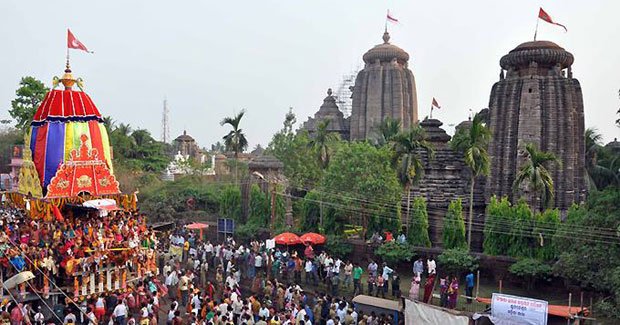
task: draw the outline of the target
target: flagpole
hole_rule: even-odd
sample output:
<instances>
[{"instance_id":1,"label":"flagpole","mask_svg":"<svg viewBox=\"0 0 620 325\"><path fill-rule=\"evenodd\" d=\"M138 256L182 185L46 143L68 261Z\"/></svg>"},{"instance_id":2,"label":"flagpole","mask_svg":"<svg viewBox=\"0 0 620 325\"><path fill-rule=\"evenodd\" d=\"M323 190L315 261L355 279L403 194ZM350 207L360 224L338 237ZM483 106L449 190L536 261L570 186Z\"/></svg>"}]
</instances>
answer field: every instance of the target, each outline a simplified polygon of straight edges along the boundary
<instances>
[{"instance_id":1,"label":"flagpole","mask_svg":"<svg viewBox=\"0 0 620 325\"><path fill-rule=\"evenodd\" d=\"M534 41L536 41L537 35L537 31L539 23L540 18L537 16L536 20L536 24L534 37Z\"/></svg>"},{"instance_id":2,"label":"flagpole","mask_svg":"<svg viewBox=\"0 0 620 325\"><path fill-rule=\"evenodd\" d=\"M389 13L389 9L388 8L385 20L385 32L387 32L387 25Z\"/></svg>"}]
</instances>

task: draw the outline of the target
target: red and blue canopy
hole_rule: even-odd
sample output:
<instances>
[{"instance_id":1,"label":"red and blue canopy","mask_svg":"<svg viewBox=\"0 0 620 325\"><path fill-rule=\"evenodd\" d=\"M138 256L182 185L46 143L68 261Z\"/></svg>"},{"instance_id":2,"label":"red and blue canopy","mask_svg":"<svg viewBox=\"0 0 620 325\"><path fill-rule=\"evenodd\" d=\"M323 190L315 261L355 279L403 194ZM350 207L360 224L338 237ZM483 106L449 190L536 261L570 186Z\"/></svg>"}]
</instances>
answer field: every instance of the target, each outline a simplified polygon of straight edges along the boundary
<instances>
[{"instance_id":1,"label":"red and blue canopy","mask_svg":"<svg viewBox=\"0 0 620 325\"><path fill-rule=\"evenodd\" d=\"M67 89L63 90L52 90L48 93L36 112L32 122L28 143L32 152L32 157L41 185L45 189L61 164L68 160L71 151L79 149L81 143L80 139L81 135L87 135L88 139L86 143L88 147L92 149L96 148L100 159L106 162L110 170L112 170L111 154L108 135L99 111L89 96L85 92Z\"/></svg>"}]
</instances>

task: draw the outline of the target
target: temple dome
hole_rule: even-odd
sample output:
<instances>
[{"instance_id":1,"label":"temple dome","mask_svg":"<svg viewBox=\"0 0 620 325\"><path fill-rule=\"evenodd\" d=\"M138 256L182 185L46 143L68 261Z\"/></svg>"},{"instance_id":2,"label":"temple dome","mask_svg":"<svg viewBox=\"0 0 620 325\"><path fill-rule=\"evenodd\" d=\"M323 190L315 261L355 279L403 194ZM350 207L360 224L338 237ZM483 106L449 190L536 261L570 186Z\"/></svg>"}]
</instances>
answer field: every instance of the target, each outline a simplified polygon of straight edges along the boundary
<instances>
[{"instance_id":1,"label":"temple dome","mask_svg":"<svg viewBox=\"0 0 620 325\"><path fill-rule=\"evenodd\" d=\"M507 70L511 68L528 68L533 61L539 66L553 67L559 64L562 69L570 67L574 61L573 55L555 43L550 41L529 41L521 44L500 59L500 65L502 68Z\"/></svg>"},{"instance_id":2,"label":"temple dome","mask_svg":"<svg viewBox=\"0 0 620 325\"><path fill-rule=\"evenodd\" d=\"M389 62L395 59L399 62L406 63L409 59L409 54L405 51L397 46L389 43L390 36L386 29L383 36L384 43L377 45L368 51L363 55L363 59L365 63L371 63L377 60L381 62Z\"/></svg>"}]
</instances>

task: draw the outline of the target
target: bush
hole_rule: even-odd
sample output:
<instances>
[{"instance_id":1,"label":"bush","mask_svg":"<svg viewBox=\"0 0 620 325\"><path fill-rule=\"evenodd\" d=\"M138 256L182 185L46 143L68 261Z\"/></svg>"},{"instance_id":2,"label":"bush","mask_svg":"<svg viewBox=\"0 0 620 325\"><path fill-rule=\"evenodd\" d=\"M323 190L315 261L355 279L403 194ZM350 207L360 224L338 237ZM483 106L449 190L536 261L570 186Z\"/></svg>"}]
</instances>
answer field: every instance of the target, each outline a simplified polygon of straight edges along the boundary
<instances>
[{"instance_id":1,"label":"bush","mask_svg":"<svg viewBox=\"0 0 620 325\"><path fill-rule=\"evenodd\" d=\"M447 249L441 254L437 257L438 265L438 270L445 272L445 274L458 276L467 271L475 271L478 267L478 260L474 257L469 254L465 249Z\"/></svg>"},{"instance_id":2,"label":"bush","mask_svg":"<svg viewBox=\"0 0 620 325\"><path fill-rule=\"evenodd\" d=\"M250 192L249 213L247 223L251 223L259 225L267 225L270 223L271 209L270 205L271 205L270 201L266 193L262 192L258 185L253 184Z\"/></svg>"},{"instance_id":3,"label":"bush","mask_svg":"<svg viewBox=\"0 0 620 325\"><path fill-rule=\"evenodd\" d=\"M325 245L325 249L331 256L340 258L344 259L352 252L352 248L350 244L346 240L341 237L332 235L327 235L327 240Z\"/></svg>"},{"instance_id":4,"label":"bush","mask_svg":"<svg viewBox=\"0 0 620 325\"><path fill-rule=\"evenodd\" d=\"M431 243L428 232L429 226L428 216L426 203L425 199L420 197L416 197L413 201L412 213L409 221L408 230L408 236L407 236L409 243L414 246L431 247Z\"/></svg>"},{"instance_id":5,"label":"bush","mask_svg":"<svg viewBox=\"0 0 620 325\"><path fill-rule=\"evenodd\" d=\"M239 221L241 217L241 194L240 190L237 186L231 185L224 188L221 193L219 210L220 214L223 218L228 218L236 220L234 221Z\"/></svg>"},{"instance_id":6,"label":"bush","mask_svg":"<svg viewBox=\"0 0 620 325\"><path fill-rule=\"evenodd\" d=\"M525 284L528 291L532 290L536 281L546 279L552 272L552 267L549 265L539 260L532 258L524 258L515 263L509 268L509 272L523 279Z\"/></svg>"},{"instance_id":7,"label":"bush","mask_svg":"<svg viewBox=\"0 0 620 325\"><path fill-rule=\"evenodd\" d=\"M388 264L395 265L402 262L407 262L411 260L414 255L414 251L412 246L406 243L400 243L395 241L391 241L383 244L376 249L375 254Z\"/></svg>"},{"instance_id":8,"label":"bush","mask_svg":"<svg viewBox=\"0 0 620 325\"><path fill-rule=\"evenodd\" d=\"M458 199L451 202L444 220L443 227L443 247L446 249L451 249L456 248L467 249L467 243L465 235L465 225L463 217L462 206L461 200Z\"/></svg>"}]
</instances>

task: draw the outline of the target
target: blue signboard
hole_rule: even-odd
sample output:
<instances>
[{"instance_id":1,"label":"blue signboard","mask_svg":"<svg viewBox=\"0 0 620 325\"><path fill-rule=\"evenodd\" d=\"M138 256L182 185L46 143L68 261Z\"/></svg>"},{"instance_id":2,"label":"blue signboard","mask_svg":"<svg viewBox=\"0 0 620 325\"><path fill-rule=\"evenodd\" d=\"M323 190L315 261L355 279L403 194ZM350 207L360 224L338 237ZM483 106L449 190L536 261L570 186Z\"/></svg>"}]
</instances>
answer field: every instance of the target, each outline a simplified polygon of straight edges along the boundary
<instances>
[{"instance_id":1,"label":"blue signboard","mask_svg":"<svg viewBox=\"0 0 620 325\"><path fill-rule=\"evenodd\" d=\"M220 218L218 221L217 226L218 224L218 230L217 228L218 233L231 234L233 234L235 229L235 223L233 219Z\"/></svg>"}]
</instances>

